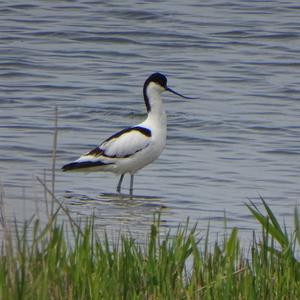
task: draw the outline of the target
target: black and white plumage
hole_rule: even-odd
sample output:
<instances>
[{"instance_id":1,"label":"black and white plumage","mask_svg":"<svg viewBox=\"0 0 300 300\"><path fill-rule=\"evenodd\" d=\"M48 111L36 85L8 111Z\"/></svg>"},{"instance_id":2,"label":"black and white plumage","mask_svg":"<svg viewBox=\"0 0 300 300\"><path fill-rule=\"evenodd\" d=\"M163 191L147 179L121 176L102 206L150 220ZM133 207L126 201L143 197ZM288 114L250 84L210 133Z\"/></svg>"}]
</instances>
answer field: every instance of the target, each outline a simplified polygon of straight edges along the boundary
<instances>
[{"instance_id":1,"label":"black and white plumage","mask_svg":"<svg viewBox=\"0 0 300 300\"><path fill-rule=\"evenodd\" d=\"M107 139L98 146L87 153L81 156L75 161L65 165L62 168L63 171L74 171L93 172L97 171L112 172L121 175L116 191L120 192L123 178L126 173L131 174L130 187L130 196L132 196L133 190L133 177L136 172L152 162L159 157L165 146L166 142L167 126L166 115L161 97L160 96L163 91L169 91L184 98L188 98L174 91L167 86L167 78L163 75L159 73L154 73L145 81L143 89L143 94L148 115L145 121L135 126L126 128L118 132Z\"/></svg>"}]
</instances>

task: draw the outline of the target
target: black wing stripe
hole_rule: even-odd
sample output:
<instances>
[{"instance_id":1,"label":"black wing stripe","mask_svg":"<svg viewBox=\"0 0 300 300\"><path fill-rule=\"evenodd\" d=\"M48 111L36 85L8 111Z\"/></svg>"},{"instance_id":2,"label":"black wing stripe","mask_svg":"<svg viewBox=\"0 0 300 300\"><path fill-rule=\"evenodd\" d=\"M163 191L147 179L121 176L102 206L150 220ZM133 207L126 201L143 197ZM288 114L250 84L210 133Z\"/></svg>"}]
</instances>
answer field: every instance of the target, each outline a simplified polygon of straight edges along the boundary
<instances>
[{"instance_id":1,"label":"black wing stripe","mask_svg":"<svg viewBox=\"0 0 300 300\"><path fill-rule=\"evenodd\" d=\"M87 162L74 162L64 165L62 168L63 171L67 171L79 169L86 168L94 167L98 166L107 165L110 163L106 163L99 161L95 162L89 161L85 161Z\"/></svg>"},{"instance_id":2,"label":"black wing stripe","mask_svg":"<svg viewBox=\"0 0 300 300\"><path fill-rule=\"evenodd\" d=\"M95 157L100 156L104 153L103 149L102 149L98 147L95 148L91 150L91 151L84 155L86 156L90 155Z\"/></svg>"},{"instance_id":3,"label":"black wing stripe","mask_svg":"<svg viewBox=\"0 0 300 300\"><path fill-rule=\"evenodd\" d=\"M151 134L151 130L148 129L143 127L137 126L135 127L132 128L133 132L134 130L138 131L144 135L148 137L151 137L152 133Z\"/></svg>"},{"instance_id":4,"label":"black wing stripe","mask_svg":"<svg viewBox=\"0 0 300 300\"><path fill-rule=\"evenodd\" d=\"M148 137L151 137L151 131L148 129L140 126L137 126L133 127L129 127L122 130L113 135L104 141L106 142L111 141L109 140L115 139L123 135L124 134L128 133L132 131L137 131L144 135Z\"/></svg>"},{"instance_id":5,"label":"black wing stripe","mask_svg":"<svg viewBox=\"0 0 300 300\"><path fill-rule=\"evenodd\" d=\"M147 147L139 149L132 153L125 155L121 156L113 155L109 155L105 154L105 151L102 155L102 156L110 158L127 158L132 156L138 152L139 152L145 149Z\"/></svg>"}]
</instances>

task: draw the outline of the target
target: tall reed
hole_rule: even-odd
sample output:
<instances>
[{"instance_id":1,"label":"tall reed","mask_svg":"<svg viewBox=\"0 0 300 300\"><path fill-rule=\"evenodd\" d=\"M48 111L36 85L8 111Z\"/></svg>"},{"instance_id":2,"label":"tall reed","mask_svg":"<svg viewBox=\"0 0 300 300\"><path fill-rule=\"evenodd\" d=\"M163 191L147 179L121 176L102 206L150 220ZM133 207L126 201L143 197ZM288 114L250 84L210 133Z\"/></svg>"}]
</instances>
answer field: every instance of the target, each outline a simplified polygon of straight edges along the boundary
<instances>
[{"instance_id":1,"label":"tall reed","mask_svg":"<svg viewBox=\"0 0 300 300\"><path fill-rule=\"evenodd\" d=\"M228 236L221 242L215 242L213 246L208 243L209 235L203 235L195 226L191 228L186 224L180 226L174 235L167 233L163 238L160 234L159 215L155 215L146 244L141 244L129 234L122 234L112 243L108 232L102 237L97 234L93 216L80 225L74 225L72 220L68 223L59 223L57 211L62 207L57 207L51 221L44 225L35 217L20 226L15 225L15 232L7 232L8 236L2 242L0 257L0 299L300 299L300 262L296 256L300 232L297 209L294 215L295 222L294 230L290 233L280 225L266 202L262 199L265 215L253 203L248 206L254 217L262 226L262 234L259 239L254 234L249 253L241 248L237 228L233 228ZM71 242L69 228L73 228Z\"/></svg>"}]
</instances>

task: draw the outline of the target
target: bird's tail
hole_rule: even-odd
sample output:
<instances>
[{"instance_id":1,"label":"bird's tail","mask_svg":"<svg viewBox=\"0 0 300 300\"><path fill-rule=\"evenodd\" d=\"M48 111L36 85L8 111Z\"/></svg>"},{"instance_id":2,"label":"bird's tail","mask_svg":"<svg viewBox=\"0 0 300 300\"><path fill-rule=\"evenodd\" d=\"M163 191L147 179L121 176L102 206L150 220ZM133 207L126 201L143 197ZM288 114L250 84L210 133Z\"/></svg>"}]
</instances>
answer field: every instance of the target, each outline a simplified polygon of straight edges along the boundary
<instances>
[{"instance_id":1,"label":"bird's tail","mask_svg":"<svg viewBox=\"0 0 300 300\"><path fill-rule=\"evenodd\" d=\"M62 167L62 171L93 171L91 170L96 169L99 170L102 166L106 166L110 164L108 164L98 160L99 161L75 161L71 163L67 164Z\"/></svg>"}]
</instances>

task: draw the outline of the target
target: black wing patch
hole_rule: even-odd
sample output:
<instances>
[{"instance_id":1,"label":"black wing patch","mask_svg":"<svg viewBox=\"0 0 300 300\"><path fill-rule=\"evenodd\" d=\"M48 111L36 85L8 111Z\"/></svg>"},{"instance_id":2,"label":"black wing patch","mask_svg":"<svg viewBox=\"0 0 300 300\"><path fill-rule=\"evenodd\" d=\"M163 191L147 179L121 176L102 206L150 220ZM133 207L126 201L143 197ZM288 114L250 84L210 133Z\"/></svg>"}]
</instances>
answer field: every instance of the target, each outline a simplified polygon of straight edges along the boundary
<instances>
[{"instance_id":1,"label":"black wing patch","mask_svg":"<svg viewBox=\"0 0 300 300\"><path fill-rule=\"evenodd\" d=\"M107 165L109 164L99 161L94 161L96 162L89 161L86 161L82 162L75 162L67 164L62 167L62 171L67 171L79 169L86 168L94 167L98 166Z\"/></svg>"},{"instance_id":2,"label":"black wing patch","mask_svg":"<svg viewBox=\"0 0 300 300\"><path fill-rule=\"evenodd\" d=\"M109 141L113 139L115 139L126 133L128 133L132 131L138 131L144 135L148 137L151 137L151 131L148 129L143 127L137 126L133 127L129 127L122 130L113 135L104 141L104 143Z\"/></svg>"},{"instance_id":3,"label":"black wing patch","mask_svg":"<svg viewBox=\"0 0 300 300\"><path fill-rule=\"evenodd\" d=\"M96 156L94 157L100 156L104 154L104 150L98 147L95 148L91 150L91 151L84 155L86 156L90 155L92 156Z\"/></svg>"}]
</instances>

